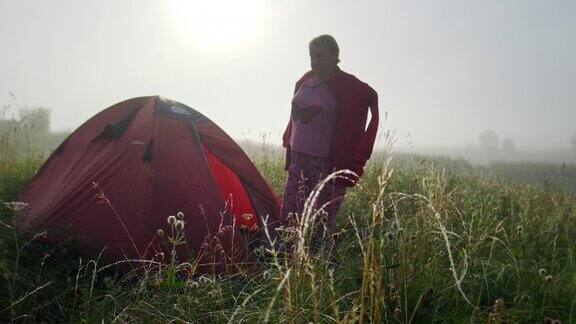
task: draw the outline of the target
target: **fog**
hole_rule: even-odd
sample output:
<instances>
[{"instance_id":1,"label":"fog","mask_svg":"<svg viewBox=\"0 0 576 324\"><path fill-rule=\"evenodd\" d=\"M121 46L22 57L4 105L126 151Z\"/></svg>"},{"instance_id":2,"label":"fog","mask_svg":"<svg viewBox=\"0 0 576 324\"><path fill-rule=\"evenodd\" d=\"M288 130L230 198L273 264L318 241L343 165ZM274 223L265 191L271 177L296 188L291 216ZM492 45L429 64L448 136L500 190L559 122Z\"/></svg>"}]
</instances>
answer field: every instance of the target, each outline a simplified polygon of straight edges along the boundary
<instances>
[{"instance_id":1,"label":"fog","mask_svg":"<svg viewBox=\"0 0 576 324\"><path fill-rule=\"evenodd\" d=\"M576 162L570 139L576 132L576 23L576 1L432 1L428 2L384 1L141 1L55 2L22 0L0 2L0 37L4 45L0 55L0 106L49 108L52 113L52 130L57 131L72 130L99 111L115 103L132 97L157 94L180 101L204 113L235 138L257 140L266 134L272 143L278 143L288 118L293 84L309 67L307 44L312 37L326 33L334 35L341 48L341 68L367 82L379 92L381 115L387 114L381 125L381 134L393 130L398 150L461 156L480 162L486 159L501 159ZM479 135L488 129L497 135L497 149L484 147ZM513 151L501 147L506 138L513 142Z\"/></svg>"}]
</instances>

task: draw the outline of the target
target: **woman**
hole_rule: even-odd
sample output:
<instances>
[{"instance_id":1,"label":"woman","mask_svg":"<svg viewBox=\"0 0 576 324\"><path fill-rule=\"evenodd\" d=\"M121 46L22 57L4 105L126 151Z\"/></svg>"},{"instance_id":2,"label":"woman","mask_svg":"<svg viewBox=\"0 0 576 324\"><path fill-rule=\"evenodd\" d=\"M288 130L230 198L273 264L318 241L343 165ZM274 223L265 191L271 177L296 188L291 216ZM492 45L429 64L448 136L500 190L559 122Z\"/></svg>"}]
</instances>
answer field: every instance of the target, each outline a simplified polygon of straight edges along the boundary
<instances>
[{"instance_id":1,"label":"woman","mask_svg":"<svg viewBox=\"0 0 576 324\"><path fill-rule=\"evenodd\" d=\"M282 218L287 221L294 220L301 215L307 197L321 180L335 171L347 169L354 172L356 176L351 176L346 179L340 178L330 182L323 188L315 205L318 209L326 204L319 218L327 232L314 233L313 243L321 239L320 234L331 241L336 228L336 214L344 198L346 188L354 186L363 173L363 169L372 152L378 126L378 104L377 93L369 86L352 75L339 69L339 46L331 35L322 35L313 39L309 44L309 48L312 70L306 73L296 84L292 105L291 117L283 137L283 145L286 149L286 168L288 175L282 207ZM370 110L371 118L367 128L368 110Z\"/></svg>"}]
</instances>

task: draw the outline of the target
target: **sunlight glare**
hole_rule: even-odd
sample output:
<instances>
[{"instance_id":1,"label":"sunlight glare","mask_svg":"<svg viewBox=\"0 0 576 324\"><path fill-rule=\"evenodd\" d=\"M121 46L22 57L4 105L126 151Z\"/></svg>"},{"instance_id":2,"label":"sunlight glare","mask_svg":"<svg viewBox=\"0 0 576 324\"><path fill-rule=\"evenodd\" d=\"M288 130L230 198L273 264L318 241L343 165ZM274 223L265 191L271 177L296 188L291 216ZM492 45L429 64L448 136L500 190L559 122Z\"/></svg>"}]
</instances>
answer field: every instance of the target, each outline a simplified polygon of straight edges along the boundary
<instances>
[{"instance_id":1,"label":"sunlight glare","mask_svg":"<svg viewBox=\"0 0 576 324\"><path fill-rule=\"evenodd\" d=\"M170 5L175 27L181 35L181 39L187 39L195 48L214 49L243 45L256 38L264 22L264 0L256 0L241 1L236 0L171 0Z\"/></svg>"}]
</instances>

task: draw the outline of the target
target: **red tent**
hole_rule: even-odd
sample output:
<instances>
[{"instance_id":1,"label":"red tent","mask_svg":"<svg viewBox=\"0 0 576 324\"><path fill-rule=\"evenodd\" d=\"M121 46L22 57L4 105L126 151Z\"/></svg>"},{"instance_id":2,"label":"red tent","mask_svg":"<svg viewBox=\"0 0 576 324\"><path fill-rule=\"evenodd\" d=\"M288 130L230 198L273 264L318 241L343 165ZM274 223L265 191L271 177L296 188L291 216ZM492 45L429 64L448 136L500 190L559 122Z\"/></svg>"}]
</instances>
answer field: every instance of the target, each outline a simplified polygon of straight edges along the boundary
<instances>
[{"instance_id":1,"label":"red tent","mask_svg":"<svg viewBox=\"0 0 576 324\"><path fill-rule=\"evenodd\" d=\"M30 205L17 213L16 222L22 229L47 230L47 242L60 242L71 239L78 251L94 256L102 252L107 261L159 258L172 250L166 240L172 229L167 220L168 216L183 212L185 244L179 246L177 250L181 262L192 255L201 263L217 263L219 271L223 271L222 265L250 260L252 248L265 240L263 226L273 228L279 224L279 203L274 193L242 149L218 126L196 110L177 102L156 96L126 100L100 112L72 133L49 158L38 172L23 195L22 200ZM165 238L161 239L157 232L163 230Z\"/></svg>"}]
</instances>

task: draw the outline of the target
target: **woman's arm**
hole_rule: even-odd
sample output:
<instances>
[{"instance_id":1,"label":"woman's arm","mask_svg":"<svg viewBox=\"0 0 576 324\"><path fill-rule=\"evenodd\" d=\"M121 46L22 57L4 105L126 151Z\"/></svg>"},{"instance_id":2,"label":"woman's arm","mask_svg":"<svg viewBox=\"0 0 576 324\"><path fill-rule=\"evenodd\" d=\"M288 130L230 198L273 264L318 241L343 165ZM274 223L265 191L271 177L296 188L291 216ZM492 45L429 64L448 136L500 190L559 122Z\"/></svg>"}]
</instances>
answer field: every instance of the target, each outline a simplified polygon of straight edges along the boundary
<instances>
[{"instance_id":1,"label":"woman's arm","mask_svg":"<svg viewBox=\"0 0 576 324\"><path fill-rule=\"evenodd\" d=\"M377 134L379 123L378 98L377 92L373 89L367 85L368 89L367 104L370 110L371 118L369 123L359 143L358 149L356 155L356 159L363 167L366 163L366 162L370 157L372 153Z\"/></svg>"}]
</instances>

